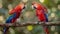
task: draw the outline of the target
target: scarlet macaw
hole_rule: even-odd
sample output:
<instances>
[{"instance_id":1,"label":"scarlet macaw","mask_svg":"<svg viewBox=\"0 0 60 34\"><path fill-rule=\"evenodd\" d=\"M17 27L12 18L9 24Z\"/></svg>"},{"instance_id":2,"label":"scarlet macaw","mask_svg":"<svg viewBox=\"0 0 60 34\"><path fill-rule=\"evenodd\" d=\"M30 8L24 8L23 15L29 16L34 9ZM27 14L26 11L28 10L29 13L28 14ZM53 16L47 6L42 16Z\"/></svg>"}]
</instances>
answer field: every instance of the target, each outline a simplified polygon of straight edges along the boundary
<instances>
[{"instance_id":1,"label":"scarlet macaw","mask_svg":"<svg viewBox=\"0 0 60 34\"><path fill-rule=\"evenodd\" d=\"M35 2L32 3L32 8L35 8L36 10L36 16L37 16L39 21L42 22L48 22L48 17L47 12L48 14L47 8L39 3ZM43 28L46 33L47 34L49 34L48 28L49 27L45 26Z\"/></svg>"},{"instance_id":2,"label":"scarlet macaw","mask_svg":"<svg viewBox=\"0 0 60 34\"><path fill-rule=\"evenodd\" d=\"M6 21L7 25L9 23L14 23L19 17L21 13L21 12L25 7L25 3L21 3L17 5L14 9L9 12L10 15L12 15L8 17ZM4 27L4 34L6 34L7 30L8 32L9 27Z\"/></svg>"}]
</instances>

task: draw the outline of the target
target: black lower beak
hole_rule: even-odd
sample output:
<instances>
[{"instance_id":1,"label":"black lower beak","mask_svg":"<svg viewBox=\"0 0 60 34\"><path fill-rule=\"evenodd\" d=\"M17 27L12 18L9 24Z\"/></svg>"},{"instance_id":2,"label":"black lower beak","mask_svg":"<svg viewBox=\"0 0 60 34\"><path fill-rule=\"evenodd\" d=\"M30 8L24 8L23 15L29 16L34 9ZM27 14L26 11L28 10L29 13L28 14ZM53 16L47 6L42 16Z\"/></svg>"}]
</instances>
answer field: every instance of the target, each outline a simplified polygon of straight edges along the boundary
<instances>
[{"instance_id":1,"label":"black lower beak","mask_svg":"<svg viewBox=\"0 0 60 34\"><path fill-rule=\"evenodd\" d=\"M35 5L34 8L35 9L36 9Z\"/></svg>"},{"instance_id":2,"label":"black lower beak","mask_svg":"<svg viewBox=\"0 0 60 34\"><path fill-rule=\"evenodd\" d=\"M22 8L25 9L25 6Z\"/></svg>"}]
</instances>

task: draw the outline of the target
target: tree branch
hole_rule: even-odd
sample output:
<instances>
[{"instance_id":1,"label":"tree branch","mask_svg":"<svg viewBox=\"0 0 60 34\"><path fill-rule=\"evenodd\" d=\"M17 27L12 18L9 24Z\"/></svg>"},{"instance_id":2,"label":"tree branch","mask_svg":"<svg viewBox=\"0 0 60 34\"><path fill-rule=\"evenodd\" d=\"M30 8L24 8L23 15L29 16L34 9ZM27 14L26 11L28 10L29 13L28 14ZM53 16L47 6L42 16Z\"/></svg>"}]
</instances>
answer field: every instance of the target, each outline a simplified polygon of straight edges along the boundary
<instances>
[{"instance_id":1,"label":"tree branch","mask_svg":"<svg viewBox=\"0 0 60 34\"><path fill-rule=\"evenodd\" d=\"M0 26L5 27L5 26L8 27L21 27L31 25L38 25L49 26L60 26L60 22L38 22L40 23L34 22L30 22L28 23L20 23L10 24L12 23L6 24L0 24Z\"/></svg>"}]
</instances>

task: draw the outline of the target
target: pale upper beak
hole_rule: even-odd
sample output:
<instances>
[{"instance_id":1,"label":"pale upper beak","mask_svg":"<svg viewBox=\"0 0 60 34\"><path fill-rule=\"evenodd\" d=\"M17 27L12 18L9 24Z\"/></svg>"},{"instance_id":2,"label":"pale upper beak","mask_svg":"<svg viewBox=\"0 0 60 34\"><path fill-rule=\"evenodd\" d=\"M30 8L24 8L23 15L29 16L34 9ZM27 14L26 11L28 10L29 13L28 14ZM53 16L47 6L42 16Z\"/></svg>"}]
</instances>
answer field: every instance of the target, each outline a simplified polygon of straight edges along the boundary
<instances>
[{"instance_id":1,"label":"pale upper beak","mask_svg":"<svg viewBox=\"0 0 60 34\"><path fill-rule=\"evenodd\" d=\"M35 3L33 6L32 4L32 9L37 9L37 7Z\"/></svg>"}]
</instances>

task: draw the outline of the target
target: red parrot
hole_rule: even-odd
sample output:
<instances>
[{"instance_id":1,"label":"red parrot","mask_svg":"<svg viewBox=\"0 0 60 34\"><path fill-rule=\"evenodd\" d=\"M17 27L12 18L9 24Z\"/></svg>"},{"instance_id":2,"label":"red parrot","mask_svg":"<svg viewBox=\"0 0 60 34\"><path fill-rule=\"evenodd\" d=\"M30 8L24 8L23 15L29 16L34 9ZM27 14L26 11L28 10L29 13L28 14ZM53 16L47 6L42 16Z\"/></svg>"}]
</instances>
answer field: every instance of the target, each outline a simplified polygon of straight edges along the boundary
<instances>
[{"instance_id":1,"label":"red parrot","mask_svg":"<svg viewBox=\"0 0 60 34\"><path fill-rule=\"evenodd\" d=\"M8 17L6 21L7 25L9 23L14 23L19 17L21 13L21 12L25 7L25 3L21 3L19 4L13 9L9 12L10 15L12 15ZM4 27L4 34L6 34L9 28L10 27Z\"/></svg>"},{"instance_id":2,"label":"red parrot","mask_svg":"<svg viewBox=\"0 0 60 34\"><path fill-rule=\"evenodd\" d=\"M36 9L36 16L37 16L39 21L42 22L48 22L48 17L47 12L48 14L47 8L39 3L35 2L33 2L32 5L32 7ZM47 34L49 34L48 26L44 26L43 28L46 33Z\"/></svg>"}]
</instances>

